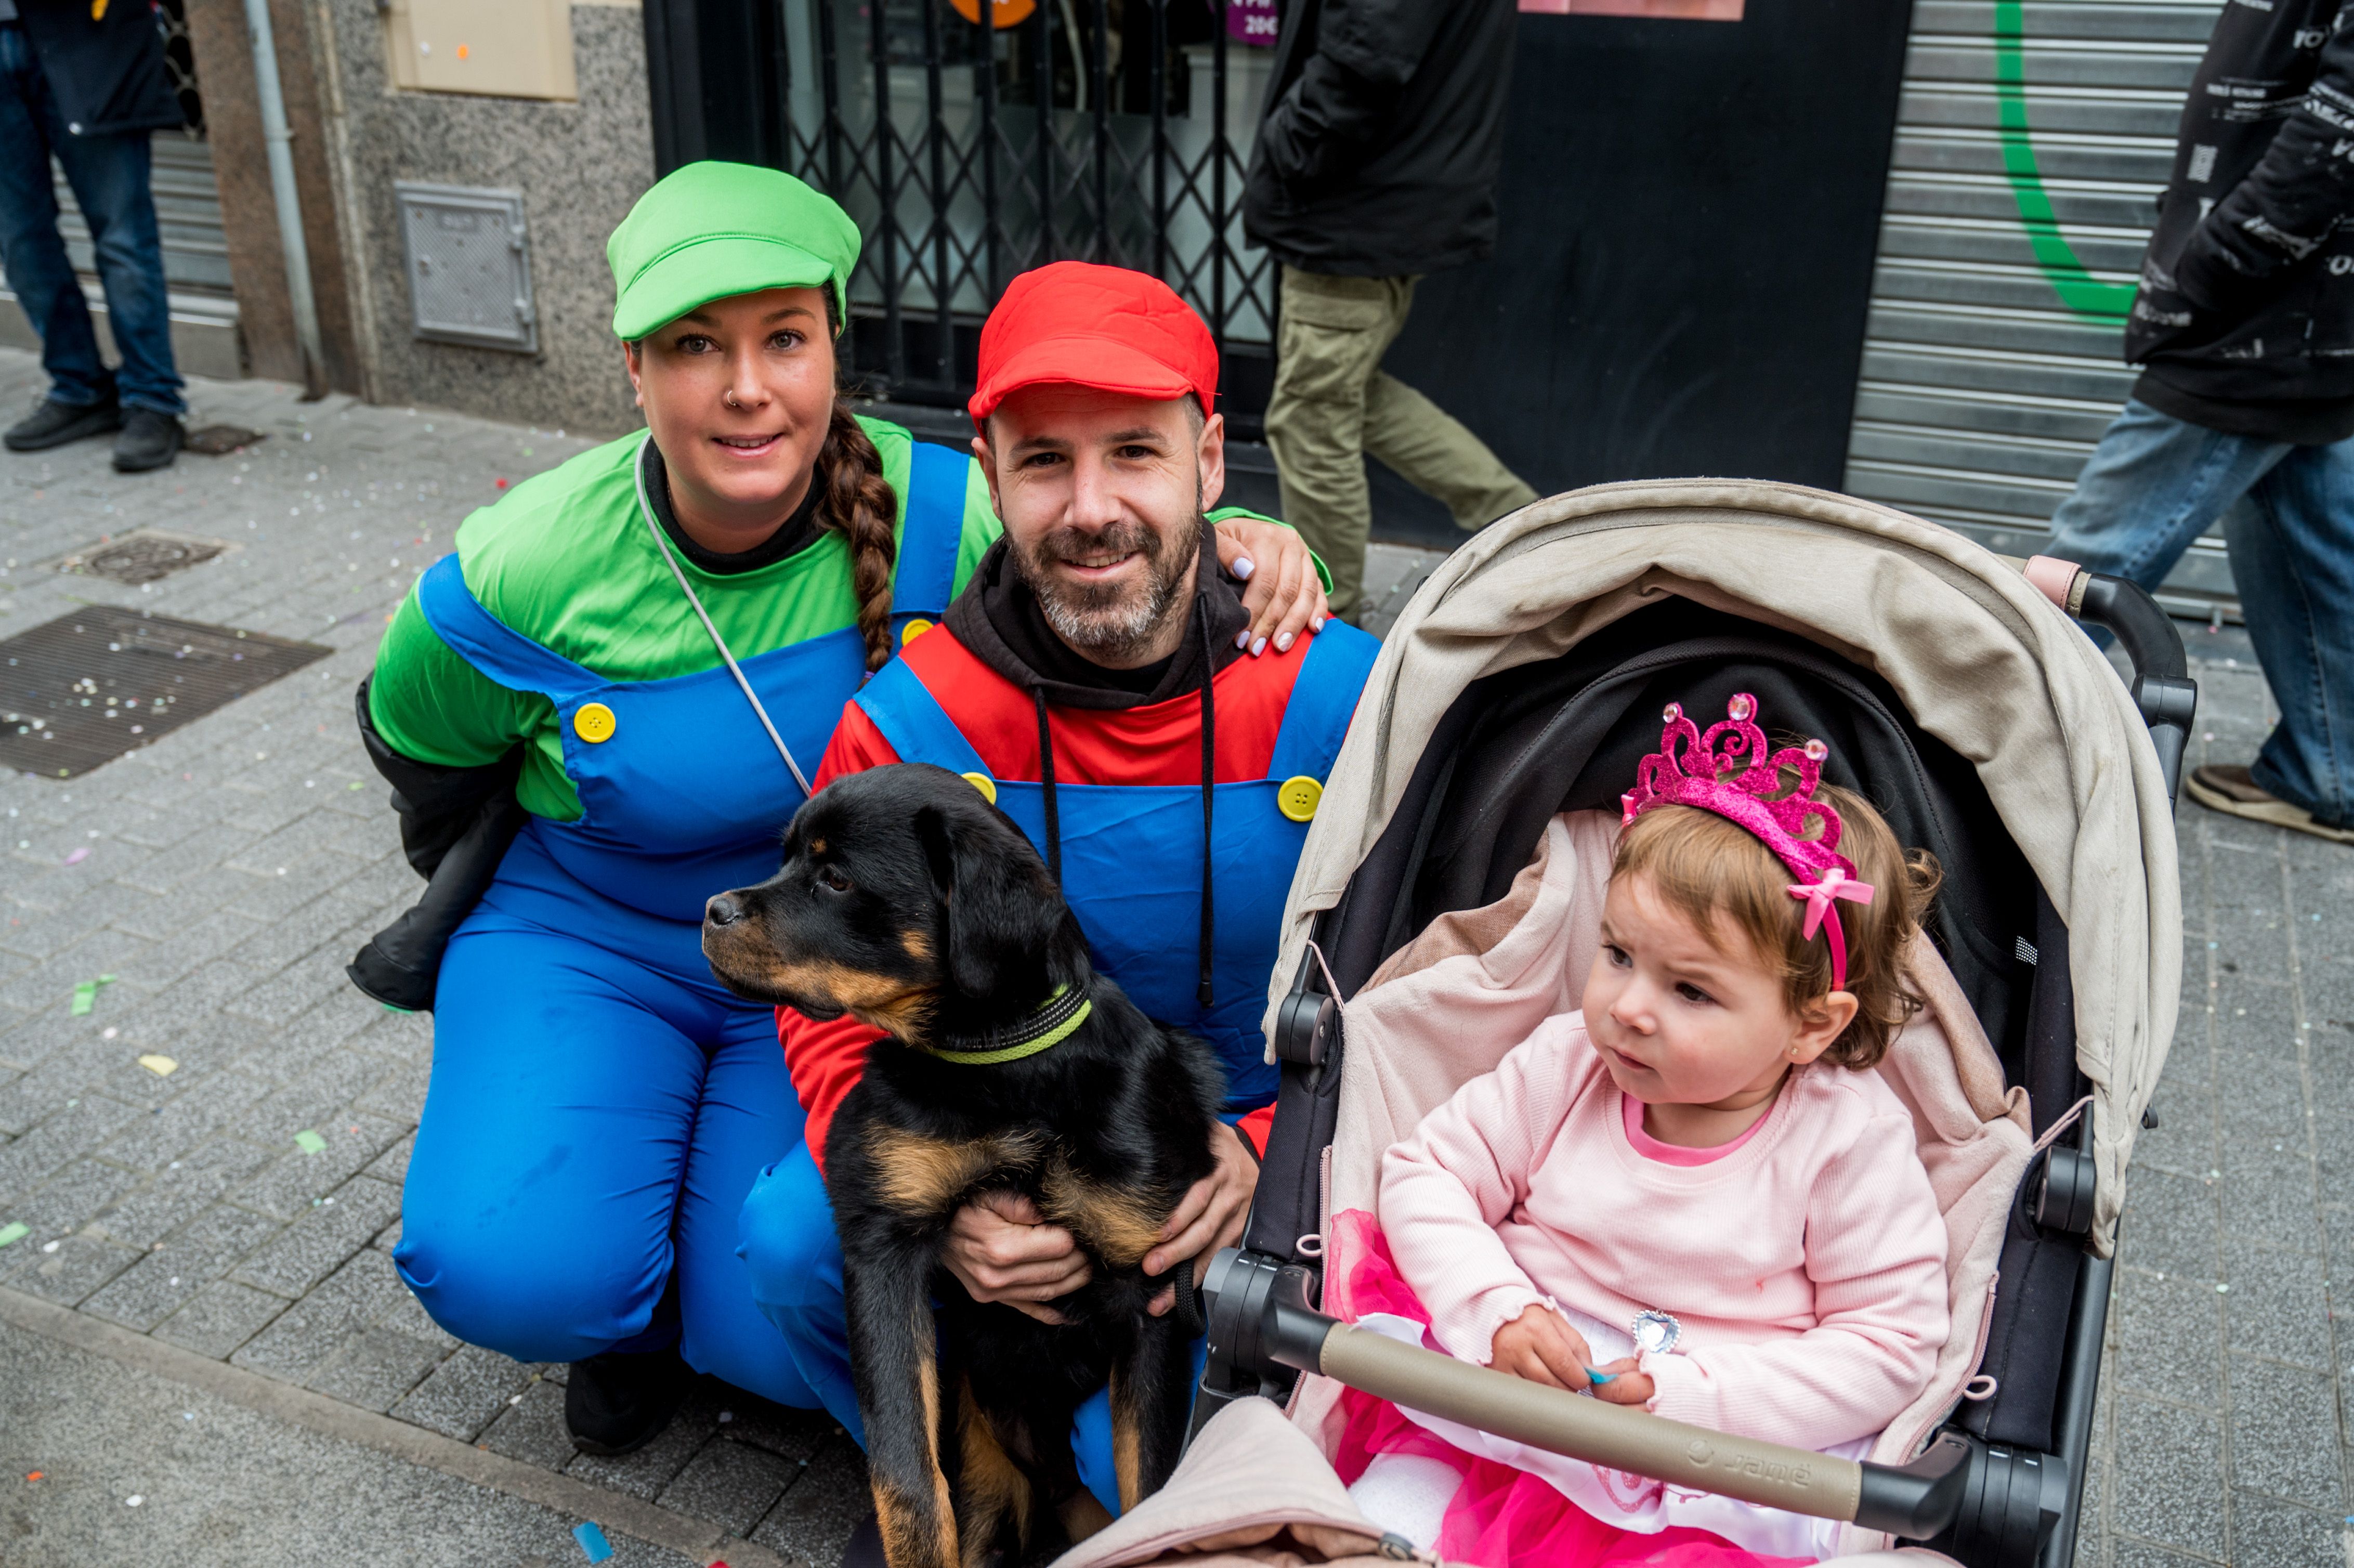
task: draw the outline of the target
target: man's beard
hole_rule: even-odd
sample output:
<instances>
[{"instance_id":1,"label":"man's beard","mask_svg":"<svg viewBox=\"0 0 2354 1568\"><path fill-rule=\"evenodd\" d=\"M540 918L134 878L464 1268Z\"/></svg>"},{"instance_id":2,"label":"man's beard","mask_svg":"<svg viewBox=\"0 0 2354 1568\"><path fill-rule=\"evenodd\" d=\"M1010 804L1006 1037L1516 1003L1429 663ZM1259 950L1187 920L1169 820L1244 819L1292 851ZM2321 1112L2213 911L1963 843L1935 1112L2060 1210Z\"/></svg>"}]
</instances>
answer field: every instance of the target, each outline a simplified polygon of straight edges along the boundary
<instances>
[{"instance_id":1,"label":"man's beard","mask_svg":"<svg viewBox=\"0 0 2354 1568\"><path fill-rule=\"evenodd\" d=\"M1012 543L1010 556L1017 575L1034 593L1051 628L1065 642L1084 654L1117 660L1148 648L1172 612L1181 612L1176 601L1188 570L1198 557L1204 522L1197 511L1183 528L1166 534L1132 522L1117 523L1098 531L1058 528L1029 548ZM1075 584L1053 575L1052 567L1074 557L1132 552L1141 554L1146 570L1143 583Z\"/></svg>"}]
</instances>

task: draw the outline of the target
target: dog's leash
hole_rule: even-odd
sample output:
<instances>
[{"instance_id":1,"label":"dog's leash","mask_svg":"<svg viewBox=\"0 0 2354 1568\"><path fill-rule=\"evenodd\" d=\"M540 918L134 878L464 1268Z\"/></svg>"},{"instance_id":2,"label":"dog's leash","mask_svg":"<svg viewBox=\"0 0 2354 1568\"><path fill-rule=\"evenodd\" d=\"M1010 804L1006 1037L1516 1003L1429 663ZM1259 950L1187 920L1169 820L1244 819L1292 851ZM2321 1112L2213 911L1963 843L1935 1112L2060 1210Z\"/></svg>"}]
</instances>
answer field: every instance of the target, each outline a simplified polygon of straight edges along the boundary
<instances>
[{"instance_id":1,"label":"dog's leash","mask_svg":"<svg viewBox=\"0 0 2354 1568\"><path fill-rule=\"evenodd\" d=\"M1045 1051L1070 1035L1091 1016L1092 1000L1087 987L1060 986L1035 1012L1013 1024L973 1036L946 1036L951 1041L970 1043L944 1045L917 1044L915 1048L937 1059L960 1065L991 1065L1022 1059Z\"/></svg>"}]
</instances>

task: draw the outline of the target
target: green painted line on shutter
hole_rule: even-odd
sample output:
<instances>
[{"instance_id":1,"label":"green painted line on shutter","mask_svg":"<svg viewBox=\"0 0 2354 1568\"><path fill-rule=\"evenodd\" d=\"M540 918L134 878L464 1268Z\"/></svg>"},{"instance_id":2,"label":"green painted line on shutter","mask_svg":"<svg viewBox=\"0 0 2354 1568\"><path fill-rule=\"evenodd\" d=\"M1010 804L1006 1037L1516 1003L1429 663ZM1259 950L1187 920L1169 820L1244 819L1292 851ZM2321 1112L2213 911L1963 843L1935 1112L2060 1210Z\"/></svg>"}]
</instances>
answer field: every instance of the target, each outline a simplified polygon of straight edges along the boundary
<instances>
[{"instance_id":1,"label":"green painted line on shutter","mask_svg":"<svg viewBox=\"0 0 2354 1568\"><path fill-rule=\"evenodd\" d=\"M2077 314L2104 324L2118 324L2129 312L2136 290L2132 284L2109 282L2094 278L2077 258L2061 229L2042 184L2031 139L2024 92L2022 49L2024 25L2021 0L1994 0L1996 69L1999 132L2003 164L2020 211L2021 224L2040 269L2064 303Z\"/></svg>"}]
</instances>

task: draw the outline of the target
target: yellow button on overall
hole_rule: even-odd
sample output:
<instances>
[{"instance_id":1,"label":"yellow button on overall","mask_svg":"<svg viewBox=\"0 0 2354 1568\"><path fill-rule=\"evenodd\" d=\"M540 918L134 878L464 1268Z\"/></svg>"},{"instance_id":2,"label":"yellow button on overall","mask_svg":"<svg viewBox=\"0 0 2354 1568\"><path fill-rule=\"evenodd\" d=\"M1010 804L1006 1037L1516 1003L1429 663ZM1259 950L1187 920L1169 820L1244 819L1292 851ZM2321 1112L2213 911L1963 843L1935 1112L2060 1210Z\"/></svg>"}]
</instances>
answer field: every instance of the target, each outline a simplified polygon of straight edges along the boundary
<instances>
[{"instance_id":1,"label":"yellow button on overall","mask_svg":"<svg viewBox=\"0 0 2354 1568\"><path fill-rule=\"evenodd\" d=\"M1317 779L1307 776L1294 776L1278 786L1278 803L1279 811L1289 820L1305 823L1316 815L1323 788Z\"/></svg>"},{"instance_id":2,"label":"yellow button on overall","mask_svg":"<svg viewBox=\"0 0 2354 1568\"><path fill-rule=\"evenodd\" d=\"M584 741L592 744L601 743L610 738L617 729L617 719L612 710L603 704L591 702L576 710L573 726L577 736Z\"/></svg>"},{"instance_id":3,"label":"yellow button on overall","mask_svg":"<svg viewBox=\"0 0 2354 1568\"><path fill-rule=\"evenodd\" d=\"M935 623L931 620L918 617L907 620L901 633L900 639L903 647L913 642L919 636L932 629Z\"/></svg>"},{"instance_id":4,"label":"yellow button on overall","mask_svg":"<svg viewBox=\"0 0 2354 1568\"><path fill-rule=\"evenodd\" d=\"M967 772L960 776L970 784L992 805L997 802L997 791L993 780L985 774L978 772Z\"/></svg>"}]
</instances>

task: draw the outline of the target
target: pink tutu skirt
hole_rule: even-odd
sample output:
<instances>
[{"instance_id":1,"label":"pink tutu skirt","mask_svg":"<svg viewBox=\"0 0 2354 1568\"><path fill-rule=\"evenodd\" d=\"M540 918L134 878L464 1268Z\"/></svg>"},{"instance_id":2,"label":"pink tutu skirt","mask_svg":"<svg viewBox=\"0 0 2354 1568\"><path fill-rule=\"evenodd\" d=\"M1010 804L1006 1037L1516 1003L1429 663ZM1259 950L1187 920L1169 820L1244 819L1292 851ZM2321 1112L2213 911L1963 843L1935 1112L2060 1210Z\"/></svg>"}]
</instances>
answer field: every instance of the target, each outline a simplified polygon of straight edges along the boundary
<instances>
[{"instance_id":1,"label":"pink tutu skirt","mask_svg":"<svg viewBox=\"0 0 2354 1568\"><path fill-rule=\"evenodd\" d=\"M1702 1530L1673 1526L1647 1533L1596 1520L1544 1478L1459 1449L1383 1400L1350 1388L1341 1393L1345 1425L1333 1464L1342 1482L1354 1485L1381 1455L1403 1455L1440 1461L1460 1477L1435 1542L1420 1542L1446 1560L1492 1568L1795 1568L1815 1559L1761 1555ZM1328 1277L1323 1310L1347 1321L1379 1312L1426 1324L1430 1315L1397 1271L1384 1236L1368 1213L1349 1210L1332 1218L1336 1266ZM1614 1493L1623 1485L1631 1499L1659 1485L1647 1478L1601 1471Z\"/></svg>"}]
</instances>

